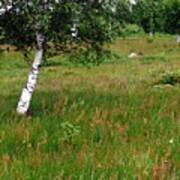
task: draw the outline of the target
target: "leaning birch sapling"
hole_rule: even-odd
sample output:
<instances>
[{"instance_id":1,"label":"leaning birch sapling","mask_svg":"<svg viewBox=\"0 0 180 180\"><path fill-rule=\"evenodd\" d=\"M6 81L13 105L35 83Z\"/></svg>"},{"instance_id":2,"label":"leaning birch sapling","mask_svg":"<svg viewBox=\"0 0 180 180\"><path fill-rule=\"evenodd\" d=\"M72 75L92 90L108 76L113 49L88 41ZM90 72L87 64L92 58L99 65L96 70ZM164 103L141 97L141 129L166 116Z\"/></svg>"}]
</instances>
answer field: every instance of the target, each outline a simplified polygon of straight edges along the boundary
<instances>
[{"instance_id":1,"label":"leaning birch sapling","mask_svg":"<svg viewBox=\"0 0 180 180\"><path fill-rule=\"evenodd\" d=\"M39 68L42 62L44 49L43 48L44 43L45 39L44 35L41 33L37 31L36 38L37 44L37 48L31 70L29 74L28 79L26 86L23 90L19 101L18 103L17 110L18 114L24 114L28 111L29 107L33 92L35 88L36 83L38 78L39 70Z\"/></svg>"}]
</instances>

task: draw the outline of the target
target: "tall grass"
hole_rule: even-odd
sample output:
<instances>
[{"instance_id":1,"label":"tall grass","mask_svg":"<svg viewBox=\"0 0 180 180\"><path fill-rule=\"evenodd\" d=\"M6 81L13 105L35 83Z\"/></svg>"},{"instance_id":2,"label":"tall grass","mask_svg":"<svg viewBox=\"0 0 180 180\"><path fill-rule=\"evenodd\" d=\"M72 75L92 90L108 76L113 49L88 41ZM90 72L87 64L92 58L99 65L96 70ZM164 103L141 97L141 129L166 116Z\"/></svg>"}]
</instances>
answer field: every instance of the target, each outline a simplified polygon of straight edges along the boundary
<instances>
[{"instance_id":1,"label":"tall grass","mask_svg":"<svg viewBox=\"0 0 180 180\"><path fill-rule=\"evenodd\" d=\"M146 39L124 40L119 40L111 48L120 54L119 59L89 69L72 65L66 65L50 66L42 68L41 74L35 94L34 94L29 116L25 117L20 117L15 113L15 109L21 89L25 83L28 70L28 67L21 57L19 53L3 53L0 57L0 175L0 179L96 179L178 179L180 176L179 166L180 158L179 152L180 138L179 134L180 112L180 84L170 85L156 83L161 81L162 75L168 71L175 72L180 68L178 46L168 37L169 45L166 37L160 38L149 44ZM135 60L128 60L127 55L133 49L144 52ZM165 54L166 62L158 57L162 50ZM55 57L50 60L56 62L61 61L60 57ZM151 60L148 64L143 62ZM149 55L149 59L143 59Z\"/></svg>"}]
</instances>

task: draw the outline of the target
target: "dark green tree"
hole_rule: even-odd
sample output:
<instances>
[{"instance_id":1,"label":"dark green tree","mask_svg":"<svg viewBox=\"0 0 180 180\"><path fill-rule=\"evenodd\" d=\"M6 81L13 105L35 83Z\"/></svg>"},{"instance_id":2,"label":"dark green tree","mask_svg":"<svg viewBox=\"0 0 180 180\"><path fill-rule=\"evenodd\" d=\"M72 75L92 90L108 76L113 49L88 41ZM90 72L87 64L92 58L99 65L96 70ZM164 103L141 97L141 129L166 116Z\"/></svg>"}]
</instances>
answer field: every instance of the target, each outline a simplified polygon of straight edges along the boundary
<instances>
[{"instance_id":1,"label":"dark green tree","mask_svg":"<svg viewBox=\"0 0 180 180\"><path fill-rule=\"evenodd\" d=\"M145 31L145 32L150 33L150 32L153 33L156 31L163 31L164 19L163 15L164 9L164 5L162 0L139 0L136 6L134 6L132 16L132 22L141 26L142 26Z\"/></svg>"},{"instance_id":2,"label":"dark green tree","mask_svg":"<svg viewBox=\"0 0 180 180\"><path fill-rule=\"evenodd\" d=\"M180 1L178 0L165 0L164 3L165 8L164 11L164 31L168 33L173 33L180 34Z\"/></svg>"}]
</instances>

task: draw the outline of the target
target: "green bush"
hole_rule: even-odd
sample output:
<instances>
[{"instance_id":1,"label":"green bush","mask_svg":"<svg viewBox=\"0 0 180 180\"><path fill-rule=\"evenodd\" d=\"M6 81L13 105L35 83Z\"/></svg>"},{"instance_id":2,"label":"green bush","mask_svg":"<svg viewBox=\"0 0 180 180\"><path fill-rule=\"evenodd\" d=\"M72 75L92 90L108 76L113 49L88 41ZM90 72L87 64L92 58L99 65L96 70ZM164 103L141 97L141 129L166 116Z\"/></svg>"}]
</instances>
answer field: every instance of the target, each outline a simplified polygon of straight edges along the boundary
<instances>
[{"instance_id":1,"label":"green bush","mask_svg":"<svg viewBox=\"0 0 180 180\"><path fill-rule=\"evenodd\" d=\"M127 24L123 30L122 31L122 35L124 36L139 35L143 35L144 33L144 32L143 28L135 24Z\"/></svg>"},{"instance_id":2,"label":"green bush","mask_svg":"<svg viewBox=\"0 0 180 180\"><path fill-rule=\"evenodd\" d=\"M180 84L180 72L169 72L165 74L164 74L161 79L160 82L162 84L168 84L173 85Z\"/></svg>"},{"instance_id":3,"label":"green bush","mask_svg":"<svg viewBox=\"0 0 180 180\"><path fill-rule=\"evenodd\" d=\"M97 50L96 48L92 48L87 50L84 49L82 50L77 54L78 53L72 54L71 54L69 58L70 62L77 64L81 64L89 67L93 66L98 65L104 62L108 62L111 61L111 60L115 55L109 51L107 50L101 49Z\"/></svg>"}]
</instances>

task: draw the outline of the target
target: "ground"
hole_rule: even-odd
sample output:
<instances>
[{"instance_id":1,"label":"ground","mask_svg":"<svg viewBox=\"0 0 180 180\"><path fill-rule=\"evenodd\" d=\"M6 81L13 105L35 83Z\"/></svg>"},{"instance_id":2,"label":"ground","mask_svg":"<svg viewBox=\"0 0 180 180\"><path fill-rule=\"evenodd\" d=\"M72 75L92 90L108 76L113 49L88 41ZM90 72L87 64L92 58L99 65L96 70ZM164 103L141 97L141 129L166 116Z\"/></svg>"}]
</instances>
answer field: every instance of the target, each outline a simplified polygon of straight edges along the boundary
<instances>
[{"instance_id":1,"label":"ground","mask_svg":"<svg viewBox=\"0 0 180 180\"><path fill-rule=\"evenodd\" d=\"M112 59L98 66L89 68L76 65L66 62L63 57L58 56L49 58L50 66L42 67L39 81L33 99L28 117L20 117L16 114L15 110L20 93L22 88L26 82L29 66L22 58L19 52L3 52L0 56L0 179L72 179L166 179L173 180L180 178L180 155L179 151L180 143L180 86L178 82L172 83L165 83L170 74L178 74L180 67L180 47L176 42L174 36L163 36L159 35L152 41L146 37L125 39L120 39L107 47L119 55ZM128 59L127 55L132 52L138 53L138 57L134 59Z\"/></svg>"}]
</instances>

